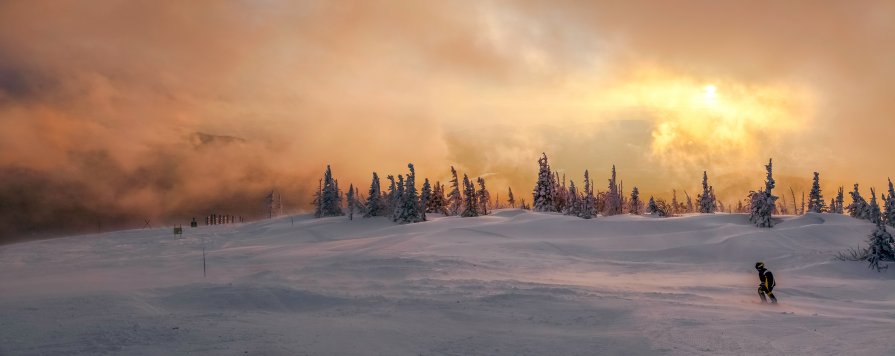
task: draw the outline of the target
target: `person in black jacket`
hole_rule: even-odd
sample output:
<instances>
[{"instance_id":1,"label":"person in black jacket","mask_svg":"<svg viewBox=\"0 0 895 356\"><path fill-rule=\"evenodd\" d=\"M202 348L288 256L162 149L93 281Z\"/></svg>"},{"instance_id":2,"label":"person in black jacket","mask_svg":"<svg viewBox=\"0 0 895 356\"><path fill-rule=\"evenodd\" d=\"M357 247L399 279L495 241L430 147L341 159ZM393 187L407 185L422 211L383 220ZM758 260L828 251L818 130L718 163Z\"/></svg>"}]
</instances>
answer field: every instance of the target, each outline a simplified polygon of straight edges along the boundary
<instances>
[{"instance_id":1,"label":"person in black jacket","mask_svg":"<svg viewBox=\"0 0 895 356\"><path fill-rule=\"evenodd\" d=\"M772 292L772 291L775 286L775 280L772 273L766 269L763 262L756 262L755 267L758 272L759 276L760 284L758 288L758 293L760 297L763 304L768 302L766 296L770 299L772 304L777 304L777 299Z\"/></svg>"}]
</instances>

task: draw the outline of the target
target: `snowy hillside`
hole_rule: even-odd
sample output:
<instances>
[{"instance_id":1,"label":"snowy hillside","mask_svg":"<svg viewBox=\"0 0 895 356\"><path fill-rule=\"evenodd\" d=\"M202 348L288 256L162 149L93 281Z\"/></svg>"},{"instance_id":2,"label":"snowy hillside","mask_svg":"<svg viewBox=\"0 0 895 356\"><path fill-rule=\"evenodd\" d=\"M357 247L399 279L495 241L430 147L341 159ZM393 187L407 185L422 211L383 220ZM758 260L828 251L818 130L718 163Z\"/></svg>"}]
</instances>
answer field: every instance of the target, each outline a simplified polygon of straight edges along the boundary
<instances>
[{"instance_id":1,"label":"snowy hillside","mask_svg":"<svg viewBox=\"0 0 895 356\"><path fill-rule=\"evenodd\" d=\"M863 263L832 261L836 252L862 243L873 225L842 215L816 214L785 218L773 229L754 228L745 215L697 215L664 219L634 216L588 219L504 209L485 217L469 218L430 216L430 222L398 226L383 218L366 219L291 217L253 223L186 229L182 238L174 238L169 228L115 232L0 246L0 355L113 354L140 355L204 354L363 355L566 355L579 354L672 355L764 354L895 355L895 270L876 274ZM778 306L757 305L755 262L762 259L777 278ZM203 245L207 256L207 277L203 278Z\"/></svg>"}]
</instances>

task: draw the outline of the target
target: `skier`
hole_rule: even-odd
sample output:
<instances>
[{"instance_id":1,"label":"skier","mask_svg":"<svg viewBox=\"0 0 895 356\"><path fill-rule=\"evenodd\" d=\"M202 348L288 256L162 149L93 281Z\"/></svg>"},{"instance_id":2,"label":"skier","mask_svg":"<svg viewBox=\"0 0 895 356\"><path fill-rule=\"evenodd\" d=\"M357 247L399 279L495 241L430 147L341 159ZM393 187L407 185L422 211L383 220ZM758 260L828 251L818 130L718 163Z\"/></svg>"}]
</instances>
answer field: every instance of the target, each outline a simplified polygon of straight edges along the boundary
<instances>
[{"instance_id":1,"label":"skier","mask_svg":"<svg viewBox=\"0 0 895 356\"><path fill-rule=\"evenodd\" d=\"M766 294L770 299L772 304L777 304L777 300L772 291L775 286L775 280L772 273L766 269L763 262L756 262L755 267L758 272L759 276L760 284L758 288L758 293L760 297L763 304L767 303Z\"/></svg>"}]
</instances>

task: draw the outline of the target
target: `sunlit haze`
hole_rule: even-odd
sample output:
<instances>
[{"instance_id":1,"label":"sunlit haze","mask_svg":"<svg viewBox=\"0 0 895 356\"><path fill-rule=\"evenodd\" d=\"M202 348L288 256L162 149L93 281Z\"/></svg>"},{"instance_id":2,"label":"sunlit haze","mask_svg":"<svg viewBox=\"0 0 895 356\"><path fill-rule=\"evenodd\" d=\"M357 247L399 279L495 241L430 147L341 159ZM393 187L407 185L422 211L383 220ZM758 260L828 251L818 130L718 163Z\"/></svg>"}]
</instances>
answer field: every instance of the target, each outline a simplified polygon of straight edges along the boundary
<instances>
[{"instance_id":1,"label":"sunlit haze","mask_svg":"<svg viewBox=\"0 0 895 356\"><path fill-rule=\"evenodd\" d=\"M579 183L586 168L603 191L613 163L626 190L636 185L645 196L670 197L673 189L695 193L706 170L722 202L733 203L764 183L764 164L773 157L779 189L807 192L814 171L821 172L822 188L830 197L839 186L883 187L895 164L891 153L895 124L895 1L846 2L586 1L99 1L7 1L0 4L0 237L18 238L65 231L94 231L98 226L140 227L145 219L172 224L216 210L251 216L260 214L263 196L273 188L282 192L287 211L308 211L313 191L328 163L341 184L368 189L372 173L402 175L413 161L419 176L445 183L453 166L472 177L487 176L489 189L503 196L508 186L530 200L541 152L548 154L552 168Z\"/></svg>"}]
</instances>

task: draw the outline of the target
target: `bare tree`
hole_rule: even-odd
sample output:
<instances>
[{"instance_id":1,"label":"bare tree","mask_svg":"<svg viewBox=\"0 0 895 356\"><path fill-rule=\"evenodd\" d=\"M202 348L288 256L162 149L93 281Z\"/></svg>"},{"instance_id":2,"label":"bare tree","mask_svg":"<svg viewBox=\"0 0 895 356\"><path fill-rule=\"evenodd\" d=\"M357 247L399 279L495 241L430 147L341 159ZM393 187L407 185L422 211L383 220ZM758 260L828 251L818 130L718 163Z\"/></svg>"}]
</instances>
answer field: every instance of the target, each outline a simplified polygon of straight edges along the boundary
<instances>
[{"instance_id":1,"label":"bare tree","mask_svg":"<svg viewBox=\"0 0 895 356\"><path fill-rule=\"evenodd\" d=\"M791 186L790 188L793 204L793 214L798 214L798 208L796 204L797 200L793 190Z\"/></svg>"}]
</instances>

